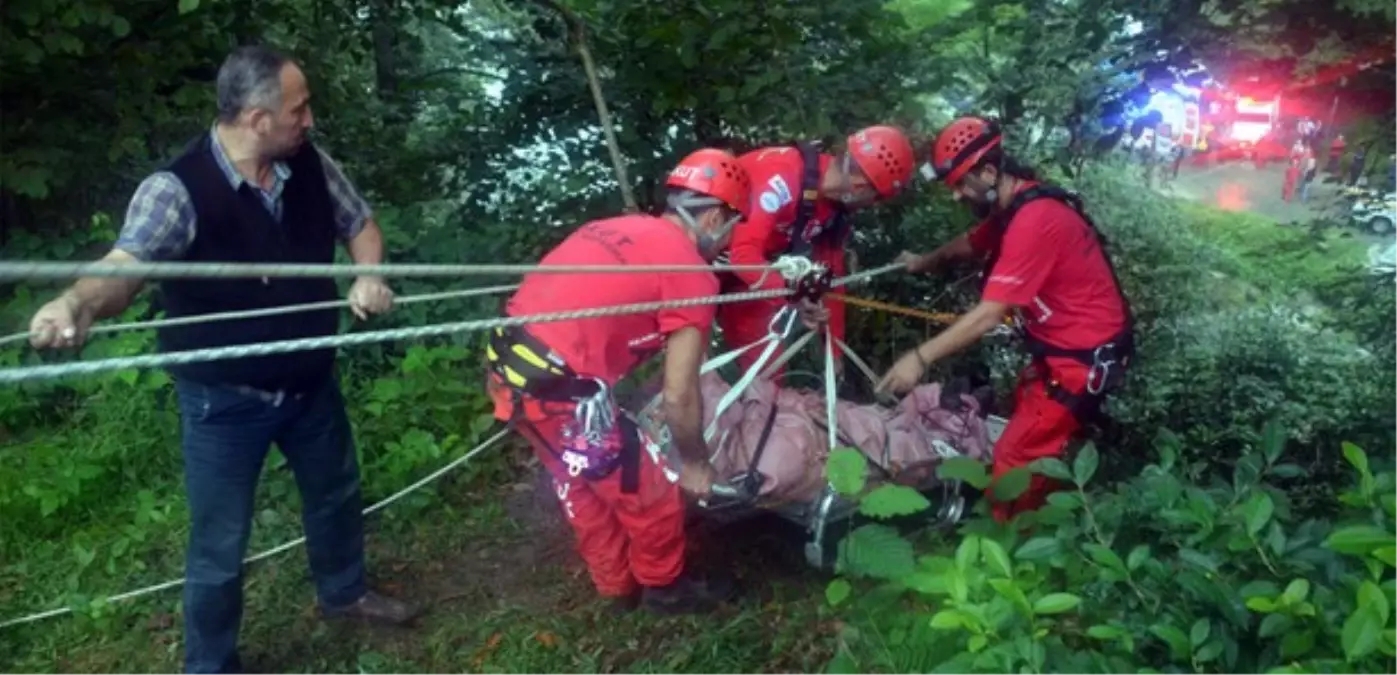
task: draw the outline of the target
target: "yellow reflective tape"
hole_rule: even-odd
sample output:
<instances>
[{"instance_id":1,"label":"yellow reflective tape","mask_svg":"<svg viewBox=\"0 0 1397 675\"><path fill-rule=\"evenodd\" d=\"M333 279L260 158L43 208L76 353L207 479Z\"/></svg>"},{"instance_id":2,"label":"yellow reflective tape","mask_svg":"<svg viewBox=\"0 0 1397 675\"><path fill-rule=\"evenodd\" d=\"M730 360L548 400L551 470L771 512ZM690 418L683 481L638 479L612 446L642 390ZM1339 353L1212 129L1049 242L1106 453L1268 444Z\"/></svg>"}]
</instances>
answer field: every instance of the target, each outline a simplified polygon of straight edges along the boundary
<instances>
[{"instance_id":1,"label":"yellow reflective tape","mask_svg":"<svg viewBox=\"0 0 1397 675\"><path fill-rule=\"evenodd\" d=\"M499 357L492 345L487 344L487 359L492 362L498 361Z\"/></svg>"},{"instance_id":2,"label":"yellow reflective tape","mask_svg":"<svg viewBox=\"0 0 1397 675\"><path fill-rule=\"evenodd\" d=\"M815 200L818 196L818 189L811 189L803 192L803 198L807 200Z\"/></svg>"},{"instance_id":3,"label":"yellow reflective tape","mask_svg":"<svg viewBox=\"0 0 1397 675\"><path fill-rule=\"evenodd\" d=\"M531 365L544 370L549 370L550 366L548 362L523 345L516 344L511 346L512 351Z\"/></svg>"},{"instance_id":4,"label":"yellow reflective tape","mask_svg":"<svg viewBox=\"0 0 1397 675\"><path fill-rule=\"evenodd\" d=\"M507 366L505 366L504 369L506 378L512 386L523 388L526 385L527 381L523 376Z\"/></svg>"}]
</instances>

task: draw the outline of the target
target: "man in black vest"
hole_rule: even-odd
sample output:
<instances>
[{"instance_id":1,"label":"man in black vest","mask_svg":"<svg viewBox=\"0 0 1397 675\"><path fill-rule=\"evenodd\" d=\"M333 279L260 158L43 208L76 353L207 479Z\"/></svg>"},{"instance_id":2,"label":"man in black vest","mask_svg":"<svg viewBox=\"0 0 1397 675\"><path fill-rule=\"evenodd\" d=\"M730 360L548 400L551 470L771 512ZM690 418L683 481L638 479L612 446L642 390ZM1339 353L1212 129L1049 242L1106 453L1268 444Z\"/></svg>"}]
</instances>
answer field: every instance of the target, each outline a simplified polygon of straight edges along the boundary
<instances>
[{"instance_id":1,"label":"man in black vest","mask_svg":"<svg viewBox=\"0 0 1397 675\"><path fill-rule=\"evenodd\" d=\"M271 443L276 443L294 472L301 494L309 560L323 613L401 623L413 617L414 609L369 590L366 586L359 474L349 422L334 370L334 349L172 366L182 419L182 442L191 524L184 588L185 668L190 672L241 671L236 644L242 612L242 566L251 527L256 484ZM265 47L236 49L221 66L217 80L218 120L211 131L198 136L177 159L144 180L131 201L121 235L104 263L165 261L256 263L332 263L336 242L342 242L356 264L378 264L382 258L382 235L367 206L334 162L306 139L313 122L306 80L297 64ZM171 279L159 284L168 317L190 316L332 300L339 296L334 280L313 278ZM84 278L37 312L31 323L31 343L38 349L81 345L93 321L121 314L143 283L140 279ZM157 338L163 352L331 335L338 331L338 313L326 310L300 315L224 321L162 329ZM351 309L362 319L391 309L393 295L381 278L359 277L348 292Z\"/></svg>"}]
</instances>

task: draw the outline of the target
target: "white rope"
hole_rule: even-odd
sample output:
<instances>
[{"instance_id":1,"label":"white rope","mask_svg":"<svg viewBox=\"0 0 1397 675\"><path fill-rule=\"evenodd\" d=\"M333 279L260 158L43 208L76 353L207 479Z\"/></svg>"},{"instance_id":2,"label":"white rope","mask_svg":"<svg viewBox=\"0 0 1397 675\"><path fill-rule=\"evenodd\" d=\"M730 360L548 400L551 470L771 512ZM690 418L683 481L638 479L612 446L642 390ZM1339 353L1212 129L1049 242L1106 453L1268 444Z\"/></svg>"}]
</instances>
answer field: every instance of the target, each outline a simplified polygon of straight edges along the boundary
<instances>
[{"instance_id":1,"label":"white rope","mask_svg":"<svg viewBox=\"0 0 1397 675\"><path fill-rule=\"evenodd\" d=\"M825 390L828 438L829 448L832 452L837 446L837 412L836 407L837 399L835 365L833 353L833 338L830 327L826 323L825 328Z\"/></svg>"},{"instance_id":2,"label":"white rope","mask_svg":"<svg viewBox=\"0 0 1397 675\"><path fill-rule=\"evenodd\" d=\"M0 384L54 378L77 374L90 374L132 368L150 368L210 361L269 355L446 335L535 323L542 323L649 312L667 308L678 308L709 304L723 304L789 296L793 292L788 289L757 291L663 301L555 312L515 317L505 317L384 330L171 352L58 364L0 369Z\"/></svg>"},{"instance_id":3,"label":"white rope","mask_svg":"<svg viewBox=\"0 0 1397 675\"><path fill-rule=\"evenodd\" d=\"M352 277L365 276L396 277L421 277L574 273L622 273L645 272L672 273L713 273L781 270L777 265L640 265L618 264L569 265L483 264L380 264L374 265L328 264L234 263L145 262L116 263L108 262L66 263L31 261L0 262L0 282L94 278L183 279L194 278Z\"/></svg>"},{"instance_id":4,"label":"white rope","mask_svg":"<svg viewBox=\"0 0 1397 675\"><path fill-rule=\"evenodd\" d=\"M347 299L238 311L94 326L89 331L90 335L136 330L144 330L221 321L256 318L320 310L346 308L351 305ZM520 284L506 285L422 294L399 297L394 299L395 306L449 299L463 298L507 292L518 289ZM0 338L0 347L17 342L27 341L31 334L27 331Z\"/></svg>"},{"instance_id":5,"label":"white rope","mask_svg":"<svg viewBox=\"0 0 1397 675\"><path fill-rule=\"evenodd\" d=\"M898 262L885 265L861 272L848 275L839 279L835 280L831 283L831 288L838 288L847 285L857 284L879 275L892 271L905 268L907 263Z\"/></svg>"},{"instance_id":6,"label":"white rope","mask_svg":"<svg viewBox=\"0 0 1397 675\"><path fill-rule=\"evenodd\" d=\"M505 428L463 455L434 472L390 496L364 509L362 514L369 515L382 509L439 478L505 438L511 429ZM110 604L140 597L183 585L186 579L180 578L106 597L105 602ZM74 611L71 607L62 607L10 619L0 623L0 629L34 622L53 617L70 614ZM304 536L246 558L243 564L251 564L289 550L304 543Z\"/></svg>"}]
</instances>

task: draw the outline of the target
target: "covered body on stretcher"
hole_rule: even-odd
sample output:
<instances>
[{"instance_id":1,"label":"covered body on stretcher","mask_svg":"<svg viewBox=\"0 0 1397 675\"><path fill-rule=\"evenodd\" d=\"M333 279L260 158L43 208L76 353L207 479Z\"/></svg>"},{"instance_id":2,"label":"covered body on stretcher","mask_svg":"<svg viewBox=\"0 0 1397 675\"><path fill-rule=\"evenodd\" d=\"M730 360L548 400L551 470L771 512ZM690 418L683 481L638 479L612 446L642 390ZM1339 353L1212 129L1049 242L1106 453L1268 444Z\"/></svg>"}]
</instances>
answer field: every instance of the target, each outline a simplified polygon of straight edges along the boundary
<instances>
[{"instance_id":1,"label":"covered body on stretcher","mask_svg":"<svg viewBox=\"0 0 1397 675\"><path fill-rule=\"evenodd\" d=\"M829 454L826 405L823 392L777 386L768 380L757 379L719 418L708 445L715 468L724 480L737 483L748 473L760 474L759 487L747 496L751 506L779 510L806 521L822 500L832 499L824 468ZM874 467L869 476L926 490L939 486L935 467L947 457L964 456L990 463L992 443L1003 427L1004 419L983 415L978 401L968 393L943 400L941 384L920 385L894 407L838 401L836 411L839 445L858 448ZM706 428L713 423L713 413L730 387L720 376L710 372L701 378ZM671 452L664 442L668 436L651 409L638 420L665 453Z\"/></svg>"}]
</instances>

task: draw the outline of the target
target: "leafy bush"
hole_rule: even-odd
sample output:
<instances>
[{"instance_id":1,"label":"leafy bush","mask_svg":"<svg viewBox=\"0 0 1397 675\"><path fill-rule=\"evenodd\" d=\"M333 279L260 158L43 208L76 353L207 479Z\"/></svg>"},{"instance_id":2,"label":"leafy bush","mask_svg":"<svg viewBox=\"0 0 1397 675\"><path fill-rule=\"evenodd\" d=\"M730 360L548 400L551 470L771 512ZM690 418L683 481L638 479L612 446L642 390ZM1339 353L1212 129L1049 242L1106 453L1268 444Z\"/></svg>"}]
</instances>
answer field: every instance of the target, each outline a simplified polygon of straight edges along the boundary
<instances>
[{"instance_id":1,"label":"leafy bush","mask_svg":"<svg viewBox=\"0 0 1397 675\"><path fill-rule=\"evenodd\" d=\"M825 596L848 621L830 672L1391 672L1394 665L1394 481L1390 470L1374 474L1367 454L1352 443L1343 446L1354 479L1338 500L1344 509L1336 523L1300 518L1274 480L1304 473L1302 468L1285 461L1282 427L1270 425L1258 447L1241 457L1230 482L1209 473L1205 464L1187 459L1178 438L1165 433L1158 441L1159 460L1135 478L1103 491L1088 490L1100 460L1094 446L1086 445L1071 464L1049 458L1033 468L1068 485L1043 508L1002 526L982 515L963 524L958 546L939 542L924 556L886 524L874 523L855 529L841 544L841 577L831 582ZM829 478L844 494L859 496L861 512L875 518L919 512L927 501L906 487L866 487L860 466L843 449L830 456ZM954 460L943 465L942 472L984 488L990 482L977 462ZM1029 473L1021 468L1005 476L992 489L1008 497L1023 489Z\"/></svg>"}]
</instances>

